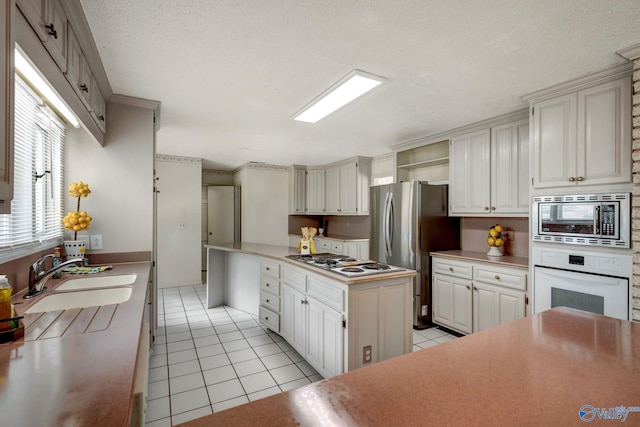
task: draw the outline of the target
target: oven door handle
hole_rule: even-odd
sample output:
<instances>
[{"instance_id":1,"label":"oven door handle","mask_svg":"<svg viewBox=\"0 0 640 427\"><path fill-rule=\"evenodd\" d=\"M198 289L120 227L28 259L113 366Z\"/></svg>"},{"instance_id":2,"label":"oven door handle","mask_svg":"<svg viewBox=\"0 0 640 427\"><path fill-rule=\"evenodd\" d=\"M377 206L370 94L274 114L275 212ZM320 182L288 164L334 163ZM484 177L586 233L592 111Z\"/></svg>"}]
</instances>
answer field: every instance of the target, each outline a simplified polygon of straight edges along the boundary
<instances>
[{"instance_id":1,"label":"oven door handle","mask_svg":"<svg viewBox=\"0 0 640 427\"><path fill-rule=\"evenodd\" d=\"M597 284L598 285L614 285L618 283L619 278L596 275L578 271L573 271L569 272L546 267L537 266L536 268L541 268L543 269L542 273L551 276L570 280L572 284L577 281Z\"/></svg>"},{"instance_id":2,"label":"oven door handle","mask_svg":"<svg viewBox=\"0 0 640 427\"><path fill-rule=\"evenodd\" d=\"M596 235L600 235L600 226L601 222L600 213L601 210L599 205L595 205L597 206L594 206L594 221L593 225L594 229L594 234Z\"/></svg>"}]
</instances>

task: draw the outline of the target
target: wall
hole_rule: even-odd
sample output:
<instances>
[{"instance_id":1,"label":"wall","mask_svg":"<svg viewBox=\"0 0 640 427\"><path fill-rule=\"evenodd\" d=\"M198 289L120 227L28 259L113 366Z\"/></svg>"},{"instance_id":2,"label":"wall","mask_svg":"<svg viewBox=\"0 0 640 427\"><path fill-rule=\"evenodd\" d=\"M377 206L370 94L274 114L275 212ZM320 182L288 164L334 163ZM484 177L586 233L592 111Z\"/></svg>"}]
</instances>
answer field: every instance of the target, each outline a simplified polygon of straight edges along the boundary
<instances>
[{"instance_id":1,"label":"wall","mask_svg":"<svg viewBox=\"0 0 640 427\"><path fill-rule=\"evenodd\" d=\"M483 218L463 217L461 223L461 249L486 253L489 249L487 242L490 227L499 224L506 230L513 232L514 240L505 242L504 254L513 256L528 257L529 251L529 222L528 218Z\"/></svg>"},{"instance_id":2,"label":"wall","mask_svg":"<svg viewBox=\"0 0 640 427\"><path fill-rule=\"evenodd\" d=\"M148 251L152 251L153 241L153 162L155 137L153 109L115 103L108 103L107 108L108 126L104 147L100 146L83 128L69 129L65 144L65 180L66 185L79 180L89 183L91 194L81 200L81 209L87 211L93 219L90 231L81 233L85 235L103 235L103 248L99 253ZM67 195L65 201L68 210L75 209L77 200ZM72 238L72 233L66 232L65 238ZM88 252L89 258L93 251Z\"/></svg>"},{"instance_id":3,"label":"wall","mask_svg":"<svg viewBox=\"0 0 640 427\"><path fill-rule=\"evenodd\" d=\"M202 164L201 159L177 156L160 155L156 155L156 172L158 177L157 214L157 280L158 288L163 288L198 284L202 283L201 227L202 203L201 191L202 185Z\"/></svg>"},{"instance_id":4,"label":"wall","mask_svg":"<svg viewBox=\"0 0 640 427\"><path fill-rule=\"evenodd\" d=\"M261 164L248 163L234 172L234 185L241 185L241 227L242 241L246 242L288 246L288 183L289 175L286 167Z\"/></svg>"},{"instance_id":5,"label":"wall","mask_svg":"<svg viewBox=\"0 0 640 427\"><path fill-rule=\"evenodd\" d=\"M329 215L325 216L319 215L289 215L288 220L288 234L301 235L301 227L310 227L319 228L319 224L324 224L326 228L324 235L329 237L336 236L340 237L363 238L368 239L370 235L370 216L345 216Z\"/></svg>"}]
</instances>

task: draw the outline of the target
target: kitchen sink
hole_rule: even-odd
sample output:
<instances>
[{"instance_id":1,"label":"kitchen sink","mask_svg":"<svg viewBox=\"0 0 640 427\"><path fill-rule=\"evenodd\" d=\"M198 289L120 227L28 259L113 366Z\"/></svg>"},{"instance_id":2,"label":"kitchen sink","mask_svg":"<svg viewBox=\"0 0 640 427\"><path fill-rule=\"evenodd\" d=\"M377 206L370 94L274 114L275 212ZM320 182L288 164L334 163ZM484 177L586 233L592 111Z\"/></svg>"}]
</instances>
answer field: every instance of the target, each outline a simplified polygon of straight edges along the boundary
<instances>
[{"instance_id":1,"label":"kitchen sink","mask_svg":"<svg viewBox=\"0 0 640 427\"><path fill-rule=\"evenodd\" d=\"M45 296L39 301L25 311L28 314L72 309L123 303L130 299L132 291L132 287L119 287L108 289L99 289L93 290L50 294Z\"/></svg>"},{"instance_id":2,"label":"kitchen sink","mask_svg":"<svg viewBox=\"0 0 640 427\"><path fill-rule=\"evenodd\" d=\"M123 275L100 276L96 277L84 277L71 279L66 281L56 288L55 290L79 290L99 288L107 288L111 287L129 285L135 282L137 275L135 274L127 274Z\"/></svg>"}]
</instances>

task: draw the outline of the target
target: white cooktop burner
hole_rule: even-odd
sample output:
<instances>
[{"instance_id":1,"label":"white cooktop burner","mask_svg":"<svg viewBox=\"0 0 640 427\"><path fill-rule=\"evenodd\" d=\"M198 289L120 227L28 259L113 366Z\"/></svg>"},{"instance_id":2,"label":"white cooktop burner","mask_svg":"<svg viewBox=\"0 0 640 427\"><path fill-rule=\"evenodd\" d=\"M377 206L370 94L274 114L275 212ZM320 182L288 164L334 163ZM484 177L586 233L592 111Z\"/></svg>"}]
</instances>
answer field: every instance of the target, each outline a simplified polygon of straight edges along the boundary
<instances>
[{"instance_id":1,"label":"white cooktop burner","mask_svg":"<svg viewBox=\"0 0 640 427\"><path fill-rule=\"evenodd\" d=\"M404 270L403 268L378 263L374 261L362 260L358 260L347 256L327 253L321 253L310 255L291 255L286 257L288 258L311 265L317 268L330 271L348 277L355 277L387 273L391 272Z\"/></svg>"}]
</instances>

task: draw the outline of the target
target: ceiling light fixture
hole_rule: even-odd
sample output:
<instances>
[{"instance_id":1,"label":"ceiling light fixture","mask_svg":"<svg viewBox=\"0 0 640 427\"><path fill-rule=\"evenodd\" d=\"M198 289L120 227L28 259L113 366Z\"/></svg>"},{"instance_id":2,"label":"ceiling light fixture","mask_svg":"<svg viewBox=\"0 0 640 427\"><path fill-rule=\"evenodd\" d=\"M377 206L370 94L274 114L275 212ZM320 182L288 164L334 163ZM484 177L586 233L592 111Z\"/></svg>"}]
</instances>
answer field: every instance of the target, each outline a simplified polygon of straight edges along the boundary
<instances>
[{"instance_id":1,"label":"ceiling light fixture","mask_svg":"<svg viewBox=\"0 0 640 427\"><path fill-rule=\"evenodd\" d=\"M79 128L80 124L77 118L67 106L42 77L25 57L20 50L16 48L15 51L15 67L25 79L27 79L45 99L75 128Z\"/></svg>"},{"instance_id":2,"label":"ceiling light fixture","mask_svg":"<svg viewBox=\"0 0 640 427\"><path fill-rule=\"evenodd\" d=\"M292 116L293 120L315 123L350 102L384 82L387 79L358 70L354 70L348 74Z\"/></svg>"}]
</instances>

